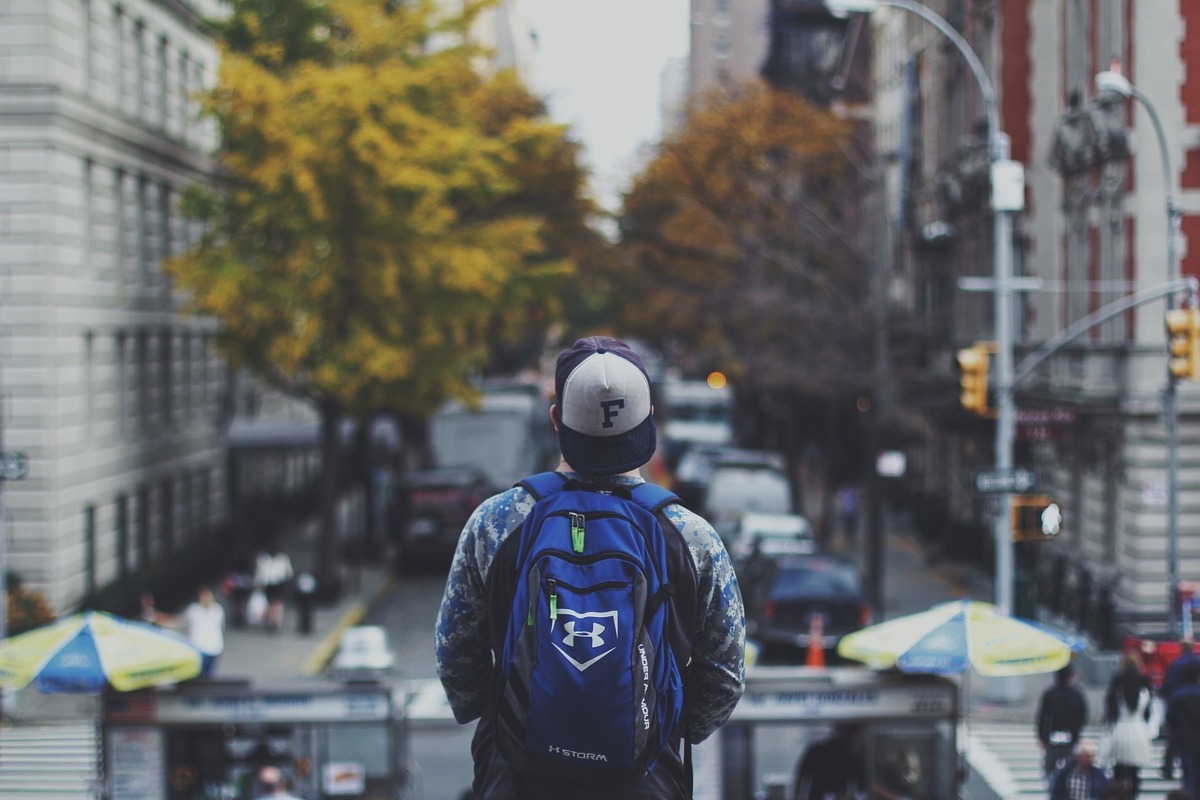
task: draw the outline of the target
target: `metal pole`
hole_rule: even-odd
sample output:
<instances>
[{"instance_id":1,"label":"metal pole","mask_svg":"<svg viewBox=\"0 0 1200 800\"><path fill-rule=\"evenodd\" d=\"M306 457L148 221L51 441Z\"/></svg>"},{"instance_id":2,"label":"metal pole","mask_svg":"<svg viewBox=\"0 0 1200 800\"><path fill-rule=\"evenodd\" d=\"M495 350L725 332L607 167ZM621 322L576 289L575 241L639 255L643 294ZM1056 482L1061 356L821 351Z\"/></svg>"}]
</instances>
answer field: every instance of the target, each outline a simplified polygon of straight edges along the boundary
<instances>
[{"instance_id":1,"label":"metal pole","mask_svg":"<svg viewBox=\"0 0 1200 800\"><path fill-rule=\"evenodd\" d=\"M994 264L994 305L996 346L994 383L996 391L995 469L1005 474L1012 469L1015 432L1015 409L1012 387L1013 365L1013 284L1012 211L993 209ZM878 5L897 7L919 16L948 38L964 58L977 82L986 111L990 166L1009 159L1010 140L1000 129L999 113L993 86L982 63L970 45L949 22L925 6L910 0L878 0ZM993 522L995 554L995 603L1002 613L1011 615L1013 595L1013 549L1008 523L1010 494L998 496Z\"/></svg>"},{"instance_id":2,"label":"metal pole","mask_svg":"<svg viewBox=\"0 0 1200 800\"><path fill-rule=\"evenodd\" d=\"M1168 629L1171 636L1177 638L1180 630L1179 607L1177 602L1179 578L1178 569L1178 414L1177 380L1170 372L1170 354L1168 340L1167 367L1167 383L1163 393L1163 416L1168 445L1167 473L1168 597ZM1174 202L1173 181L1169 151L1164 130L1156 110L1143 93L1130 84L1130 94L1146 109L1154 128L1161 155L1164 186L1167 229L1167 260L1166 269L1168 281L1175 279L1177 269L1175 243L1180 214ZM1175 307L1173 294L1167 294L1166 307L1168 311Z\"/></svg>"}]
</instances>

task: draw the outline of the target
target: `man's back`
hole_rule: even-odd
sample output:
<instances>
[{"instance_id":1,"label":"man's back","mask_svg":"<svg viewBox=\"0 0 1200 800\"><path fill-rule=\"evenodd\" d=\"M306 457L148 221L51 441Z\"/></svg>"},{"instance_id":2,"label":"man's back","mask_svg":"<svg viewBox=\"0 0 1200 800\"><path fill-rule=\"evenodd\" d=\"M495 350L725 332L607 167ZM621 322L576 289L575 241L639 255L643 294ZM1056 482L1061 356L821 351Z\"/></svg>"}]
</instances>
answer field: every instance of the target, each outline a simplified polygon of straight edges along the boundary
<instances>
[{"instance_id":1,"label":"man's back","mask_svg":"<svg viewBox=\"0 0 1200 800\"><path fill-rule=\"evenodd\" d=\"M514 765L500 754L493 729L506 708L492 694L501 687L503 652L514 607L511 593L501 593L495 584L534 583L515 574L520 558L509 560L504 547L534 509L533 495L523 488L515 488L484 501L464 526L450 571L437 624L435 649L439 674L457 722L480 719L471 748L475 769L474 791L478 798L684 798L689 784L678 742L685 735L690 742L702 741L727 719L743 690L744 614L736 576L720 538L707 522L676 503L663 508L665 536L682 537L681 557L695 569L695 615L679 622L691 628L691 659L683 676L683 723L650 771L630 782L610 789L550 776L540 764ZM607 490L643 483L638 470L650 461L657 447L650 380L640 357L624 343L609 337L586 337L558 355L555 374L555 403L549 415L558 436L562 459L558 471L584 487ZM547 585L529 601L553 620L555 587ZM579 757L568 745L550 753L559 761ZM594 626L581 633L577 623L573 637L595 644ZM566 547L575 553L574 524ZM504 717L503 724L516 731L512 718Z\"/></svg>"}]
</instances>

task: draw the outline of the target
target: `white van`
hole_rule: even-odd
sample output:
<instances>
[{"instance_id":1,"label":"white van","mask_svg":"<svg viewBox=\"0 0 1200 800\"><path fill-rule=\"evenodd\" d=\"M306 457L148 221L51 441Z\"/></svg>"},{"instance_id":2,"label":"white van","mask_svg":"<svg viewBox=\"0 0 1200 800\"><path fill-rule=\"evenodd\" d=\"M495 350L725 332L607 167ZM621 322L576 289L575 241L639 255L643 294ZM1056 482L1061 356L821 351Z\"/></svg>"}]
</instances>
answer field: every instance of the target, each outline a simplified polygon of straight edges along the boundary
<instances>
[{"instance_id":1,"label":"white van","mask_svg":"<svg viewBox=\"0 0 1200 800\"><path fill-rule=\"evenodd\" d=\"M726 466L718 465L713 471L706 494L705 515L726 542L730 542L736 533L741 517L748 512L787 514L792 512L793 502L791 486L785 474L778 469L750 466Z\"/></svg>"}]
</instances>

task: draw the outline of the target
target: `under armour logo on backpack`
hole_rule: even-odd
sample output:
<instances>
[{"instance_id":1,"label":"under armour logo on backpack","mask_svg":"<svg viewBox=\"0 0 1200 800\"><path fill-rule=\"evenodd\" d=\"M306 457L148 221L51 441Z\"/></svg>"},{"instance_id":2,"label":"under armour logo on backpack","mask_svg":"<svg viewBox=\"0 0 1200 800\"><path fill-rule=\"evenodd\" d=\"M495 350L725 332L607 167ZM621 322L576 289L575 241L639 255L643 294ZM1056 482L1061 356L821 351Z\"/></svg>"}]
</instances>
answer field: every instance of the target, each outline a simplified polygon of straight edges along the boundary
<instances>
[{"instance_id":1,"label":"under armour logo on backpack","mask_svg":"<svg viewBox=\"0 0 1200 800\"><path fill-rule=\"evenodd\" d=\"M595 648L603 646L604 642L601 634L605 633L605 627L601 624L597 622L593 623L591 631L577 631L575 621L568 621L563 627L566 634L563 638L564 645L568 647L574 647L576 637L584 637L591 640L591 646Z\"/></svg>"},{"instance_id":2,"label":"under armour logo on backpack","mask_svg":"<svg viewBox=\"0 0 1200 800\"><path fill-rule=\"evenodd\" d=\"M605 636L609 630L604 621L611 618L612 632L614 639L617 632L618 620L617 611L597 612L577 612L560 607L557 612L559 616L576 617L563 623L562 628L561 645L554 641L554 647L575 667L582 672L616 649L611 648L587 660L582 657L605 645ZM583 653L575 652L581 658L576 658L568 650L577 651L583 646L577 639L587 643L587 648ZM577 622L584 619L591 620L591 629L587 630L587 623Z\"/></svg>"}]
</instances>

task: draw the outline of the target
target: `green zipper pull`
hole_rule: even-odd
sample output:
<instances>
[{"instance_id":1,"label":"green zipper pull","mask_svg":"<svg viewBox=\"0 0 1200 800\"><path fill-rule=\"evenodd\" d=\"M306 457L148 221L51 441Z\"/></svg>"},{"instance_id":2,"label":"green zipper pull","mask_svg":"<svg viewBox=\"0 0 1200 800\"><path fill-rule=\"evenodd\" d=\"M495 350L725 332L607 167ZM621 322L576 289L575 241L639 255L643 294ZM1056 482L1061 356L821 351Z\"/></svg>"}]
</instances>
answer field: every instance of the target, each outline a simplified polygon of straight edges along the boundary
<instances>
[{"instance_id":1,"label":"green zipper pull","mask_svg":"<svg viewBox=\"0 0 1200 800\"><path fill-rule=\"evenodd\" d=\"M526 626L533 626L534 622L533 605L532 601L528 606L527 615Z\"/></svg>"},{"instance_id":2,"label":"green zipper pull","mask_svg":"<svg viewBox=\"0 0 1200 800\"><path fill-rule=\"evenodd\" d=\"M583 514L572 512L570 515L570 526L571 530L572 546L575 553L584 553L585 527L585 518Z\"/></svg>"},{"instance_id":3,"label":"green zipper pull","mask_svg":"<svg viewBox=\"0 0 1200 800\"><path fill-rule=\"evenodd\" d=\"M550 620L556 620L557 616L558 595L557 594L557 585L555 580L551 579L548 582L550 593L549 600Z\"/></svg>"}]
</instances>

